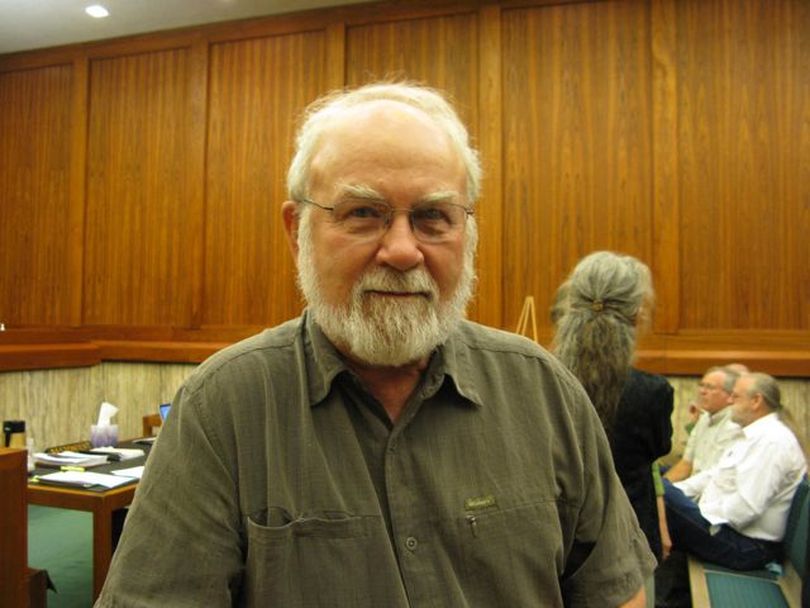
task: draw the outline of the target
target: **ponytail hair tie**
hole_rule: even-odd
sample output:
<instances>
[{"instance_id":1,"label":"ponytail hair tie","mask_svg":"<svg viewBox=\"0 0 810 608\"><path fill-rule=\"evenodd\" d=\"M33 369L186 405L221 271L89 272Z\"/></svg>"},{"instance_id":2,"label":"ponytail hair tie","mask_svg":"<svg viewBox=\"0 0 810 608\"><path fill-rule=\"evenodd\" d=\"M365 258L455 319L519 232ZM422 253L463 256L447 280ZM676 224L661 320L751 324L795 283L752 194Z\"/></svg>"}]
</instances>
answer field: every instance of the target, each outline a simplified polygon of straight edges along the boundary
<instances>
[{"instance_id":1,"label":"ponytail hair tie","mask_svg":"<svg viewBox=\"0 0 810 608\"><path fill-rule=\"evenodd\" d=\"M595 300L591 305L591 309L595 312L600 312L604 309L604 304L602 300Z\"/></svg>"}]
</instances>

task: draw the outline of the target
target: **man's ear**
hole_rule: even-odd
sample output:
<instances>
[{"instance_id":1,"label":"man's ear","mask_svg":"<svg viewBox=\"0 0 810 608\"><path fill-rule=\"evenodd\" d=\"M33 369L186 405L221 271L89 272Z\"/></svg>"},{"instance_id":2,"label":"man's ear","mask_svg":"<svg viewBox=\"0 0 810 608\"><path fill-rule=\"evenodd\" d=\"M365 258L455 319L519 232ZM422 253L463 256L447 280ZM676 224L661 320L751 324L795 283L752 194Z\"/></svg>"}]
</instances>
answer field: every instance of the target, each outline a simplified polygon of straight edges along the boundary
<instances>
[{"instance_id":1,"label":"man's ear","mask_svg":"<svg viewBox=\"0 0 810 608\"><path fill-rule=\"evenodd\" d=\"M297 260L299 248L298 245L298 236L300 220L298 210L298 204L294 201L285 201L282 205L282 215L285 231L290 249L295 260Z\"/></svg>"}]
</instances>

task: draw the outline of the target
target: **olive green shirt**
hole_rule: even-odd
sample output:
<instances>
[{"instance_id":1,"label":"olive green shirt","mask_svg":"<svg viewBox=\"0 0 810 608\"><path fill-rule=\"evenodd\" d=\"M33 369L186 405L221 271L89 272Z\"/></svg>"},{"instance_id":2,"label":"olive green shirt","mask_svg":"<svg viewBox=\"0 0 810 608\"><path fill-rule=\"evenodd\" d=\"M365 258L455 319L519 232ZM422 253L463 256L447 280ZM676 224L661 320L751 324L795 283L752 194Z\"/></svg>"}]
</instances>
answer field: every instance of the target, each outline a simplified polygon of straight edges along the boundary
<instances>
[{"instance_id":1,"label":"olive green shirt","mask_svg":"<svg viewBox=\"0 0 810 608\"><path fill-rule=\"evenodd\" d=\"M602 427L582 388L547 352L528 340L466 321L436 353L398 421L393 425L321 332L306 315L219 352L200 367L178 392L172 411L152 451L97 607L378 607L615 606L633 597L656 564L617 478Z\"/></svg>"}]
</instances>

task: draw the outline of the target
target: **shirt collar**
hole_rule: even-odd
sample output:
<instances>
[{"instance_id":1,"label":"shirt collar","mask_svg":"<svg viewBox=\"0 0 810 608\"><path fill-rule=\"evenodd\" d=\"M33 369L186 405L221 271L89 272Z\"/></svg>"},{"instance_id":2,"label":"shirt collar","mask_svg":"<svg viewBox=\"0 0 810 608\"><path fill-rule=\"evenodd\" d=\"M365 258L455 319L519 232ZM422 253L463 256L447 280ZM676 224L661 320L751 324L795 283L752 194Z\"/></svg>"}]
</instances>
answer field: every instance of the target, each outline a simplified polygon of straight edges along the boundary
<instances>
[{"instance_id":1,"label":"shirt collar","mask_svg":"<svg viewBox=\"0 0 810 608\"><path fill-rule=\"evenodd\" d=\"M780 423L779 418L777 413L773 412L764 416L745 426L743 429L746 438L755 438L766 434L773 425Z\"/></svg>"},{"instance_id":2,"label":"shirt collar","mask_svg":"<svg viewBox=\"0 0 810 608\"><path fill-rule=\"evenodd\" d=\"M433 394L450 378L449 386L466 401L479 406L483 405L477 385L481 380L472 368L468 348L455 331L447 341L436 349L425 372L428 376L426 380L427 392ZM310 406L314 407L325 399L331 389L332 384L341 373L350 371L344 359L309 313L306 310L302 316L301 328L307 363L307 380L309 388Z\"/></svg>"},{"instance_id":3,"label":"shirt collar","mask_svg":"<svg viewBox=\"0 0 810 608\"><path fill-rule=\"evenodd\" d=\"M731 406L726 406L721 410L713 414L709 414L709 426L714 426L729 419L731 414Z\"/></svg>"}]
</instances>

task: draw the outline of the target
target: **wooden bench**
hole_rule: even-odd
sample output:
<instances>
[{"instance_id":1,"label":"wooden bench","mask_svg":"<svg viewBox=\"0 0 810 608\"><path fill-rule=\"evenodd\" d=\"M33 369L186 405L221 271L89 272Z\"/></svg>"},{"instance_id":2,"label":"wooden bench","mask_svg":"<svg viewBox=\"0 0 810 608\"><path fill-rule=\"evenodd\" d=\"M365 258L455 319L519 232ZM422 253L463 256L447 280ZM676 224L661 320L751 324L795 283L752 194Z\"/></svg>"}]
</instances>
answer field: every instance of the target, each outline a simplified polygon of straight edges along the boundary
<instances>
[{"instance_id":1,"label":"wooden bench","mask_svg":"<svg viewBox=\"0 0 810 608\"><path fill-rule=\"evenodd\" d=\"M805 478L798 487L790 508L784 541L784 556L781 575L767 570L747 571L734 571L699 560L693 556L689 556L689 577L693 608L803 608L802 599L803 585L809 585L810 551L810 482ZM810 591L804 589L805 599Z\"/></svg>"}]
</instances>

